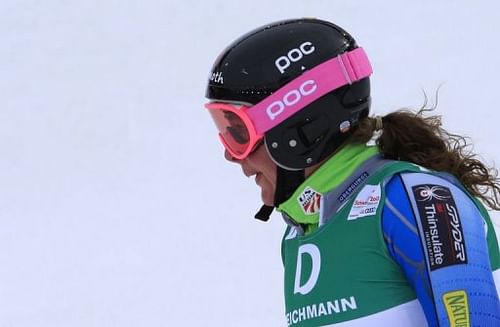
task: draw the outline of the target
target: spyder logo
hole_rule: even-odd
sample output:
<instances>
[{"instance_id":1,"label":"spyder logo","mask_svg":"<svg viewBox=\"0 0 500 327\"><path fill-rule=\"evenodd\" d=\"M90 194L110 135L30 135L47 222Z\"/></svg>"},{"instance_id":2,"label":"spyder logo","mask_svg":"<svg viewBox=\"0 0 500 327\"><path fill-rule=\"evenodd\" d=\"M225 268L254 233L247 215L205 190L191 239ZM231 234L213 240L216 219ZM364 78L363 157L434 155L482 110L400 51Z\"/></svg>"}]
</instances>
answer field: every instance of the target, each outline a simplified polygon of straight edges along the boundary
<instances>
[{"instance_id":1,"label":"spyder logo","mask_svg":"<svg viewBox=\"0 0 500 327\"><path fill-rule=\"evenodd\" d=\"M437 185L423 185L419 187L418 186L415 190L418 192L419 198L416 200L421 201L430 201L433 199L439 200L444 201L442 200L450 199L451 197L448 189Z\"/></svg>"}]
</instances>

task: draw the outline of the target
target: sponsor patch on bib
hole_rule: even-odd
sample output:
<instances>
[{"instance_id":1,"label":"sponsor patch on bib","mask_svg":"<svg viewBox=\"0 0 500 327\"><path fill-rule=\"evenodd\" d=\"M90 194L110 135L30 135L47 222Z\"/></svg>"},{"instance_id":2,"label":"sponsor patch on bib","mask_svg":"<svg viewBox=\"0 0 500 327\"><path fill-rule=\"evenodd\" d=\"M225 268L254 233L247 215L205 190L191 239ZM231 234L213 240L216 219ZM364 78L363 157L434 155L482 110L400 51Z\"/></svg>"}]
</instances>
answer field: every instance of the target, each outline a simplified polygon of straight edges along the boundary
<instances>
[{"instance_id":1,"label":"sponsor patch on bib","mask_svg":"<svg viewBox=\"0 0 500 327\"><path fill-rule=\"evenodd\" d=\"M355 220L359 218L376 215L381 199L381 185L366 185L360 192L355 199L347 220Z\"/></svg>"}]
</instances>

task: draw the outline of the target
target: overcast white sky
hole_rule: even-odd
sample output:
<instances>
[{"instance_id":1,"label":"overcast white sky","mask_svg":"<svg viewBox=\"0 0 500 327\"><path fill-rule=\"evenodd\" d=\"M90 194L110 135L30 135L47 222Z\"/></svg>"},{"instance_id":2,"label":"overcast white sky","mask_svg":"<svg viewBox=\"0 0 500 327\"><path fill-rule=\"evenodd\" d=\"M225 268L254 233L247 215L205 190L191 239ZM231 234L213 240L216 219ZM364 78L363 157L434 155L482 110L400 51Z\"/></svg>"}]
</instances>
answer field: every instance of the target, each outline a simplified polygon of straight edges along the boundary
<instances>
[{"instance_id":1,"label":"overcast white sky","mask_svg":"<svg viewBox=\"0 0 500 327\"><path fill-rule=\"evenodd\" d=\"M310 16L331 20L349 30L369 54L375 71L372 80L373 112L380 114L402 107L419 107L423 101L423 89L431 96L442 83L438 112L449 130L471 136L477 150L487 162L500 164L498 145L500 51L499 36L498 1L444 1L349 0L299 1L207 1L101 0L73 1L1 0L0 5L0 213L0 326L25 327L51 326L283 326L282 274L279 246L283 224L276 214L268 225L251 219L260 204L258 187L242 175L238 168L225 162L212 123L203 108L205 82L213 60L228 43L254 27L283 18Z\"/></svg>"}]
</instances>

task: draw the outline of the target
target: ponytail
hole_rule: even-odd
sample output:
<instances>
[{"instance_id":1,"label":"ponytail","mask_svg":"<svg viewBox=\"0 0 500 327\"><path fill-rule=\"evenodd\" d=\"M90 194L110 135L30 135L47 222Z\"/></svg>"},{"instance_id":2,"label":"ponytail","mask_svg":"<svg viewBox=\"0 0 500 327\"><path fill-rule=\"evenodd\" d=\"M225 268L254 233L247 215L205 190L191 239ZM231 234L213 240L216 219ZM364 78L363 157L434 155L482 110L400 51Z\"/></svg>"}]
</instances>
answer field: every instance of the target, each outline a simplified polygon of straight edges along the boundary
<instances>
[{"instance_id":1,"label":"ponytail","mask_svg":"<svg viewBox=\"0 0 500 327\"><path fill-rule=\"evenodd\" d=\"M353 141L357 143L365 143L370 140L377 126L377 120L382 121L383 133L376 142L384 158L411 162L431 170L452 173L472 195L480 199L490 208L494 210L500 210L500 181L497 170L492 167L488 167L477 158L477 154L473 153L471 145L465 137L450 133L443 129L440 116L425 116L426 112L432 111L432 109L423 108L416 113L406 110L400 110L389 114L381 118L367 117L360 121L359 127L353 136Z\"/></svg>"}]
</instances>

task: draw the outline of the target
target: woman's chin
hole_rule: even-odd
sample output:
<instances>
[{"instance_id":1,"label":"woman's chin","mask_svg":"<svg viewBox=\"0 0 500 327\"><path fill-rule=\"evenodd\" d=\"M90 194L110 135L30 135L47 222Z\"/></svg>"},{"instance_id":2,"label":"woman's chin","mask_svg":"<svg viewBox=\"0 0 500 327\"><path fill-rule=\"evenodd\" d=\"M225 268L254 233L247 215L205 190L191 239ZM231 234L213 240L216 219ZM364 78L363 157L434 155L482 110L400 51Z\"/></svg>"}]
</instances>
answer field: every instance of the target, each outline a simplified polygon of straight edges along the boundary
<instances>
[{"instance_id":1,"label":"woman's chin","mask_svg":"<svg viewBox=\"0 0 500 327\"><path fill-rule=\"evenodd\" d=\"M270 206L274 206L274 194L268 191L263 189L261 192L261 198L264 204Z\"/></svg>"}]
</instances>

